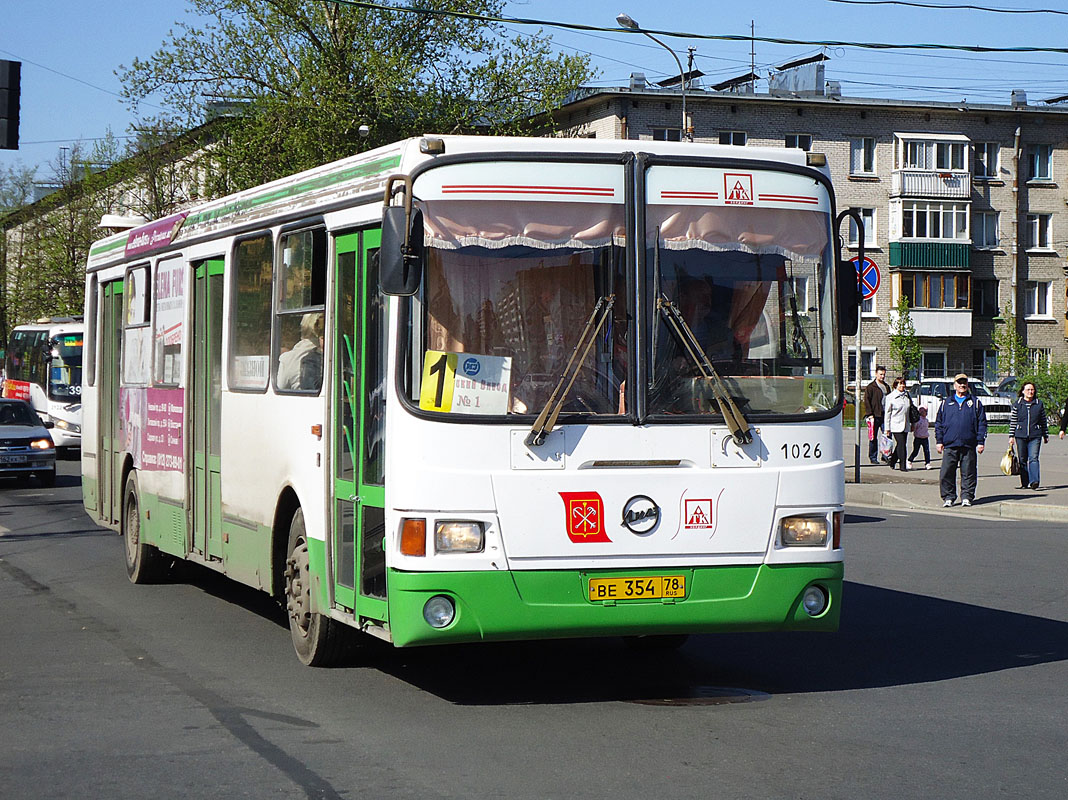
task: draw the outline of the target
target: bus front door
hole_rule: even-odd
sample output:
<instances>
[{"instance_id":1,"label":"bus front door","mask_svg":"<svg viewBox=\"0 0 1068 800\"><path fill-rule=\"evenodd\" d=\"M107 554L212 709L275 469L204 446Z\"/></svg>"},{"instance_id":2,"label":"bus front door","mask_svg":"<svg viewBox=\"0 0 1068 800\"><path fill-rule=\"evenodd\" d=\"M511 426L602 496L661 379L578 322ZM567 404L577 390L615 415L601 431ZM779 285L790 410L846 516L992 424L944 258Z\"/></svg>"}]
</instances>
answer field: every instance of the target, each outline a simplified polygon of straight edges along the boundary
<instances>
[{"instance_id":1,"label":"bus front door","mask_svg":"<svg viewBox=\"0 0 1068 800\"><path fill-rule=\"evenodd\" d=\"M334 331L333 432L334 470L332 564L335 603L353 611L358 620L382 624L388 622L384 541L384 511L386 322L384 297L378 292L378 252L381 230L367 230L338 236L335 241L336 262L335 325Z\"/></svg>"},{"instance_id":2,"label":"bus front door","mask_svg":"<svg viewBox=\"0 0 1068 800\"><path fill-rule=\"evenodd\" d=\"M208 560L221 560L223 555L221 528L221 379L222 364L223 260L203 261L195 266L193 300L193 347L190 383L193 401L189 413L189 422L193 431L193 457L192 484L190 488L192 529L192 550Z\"/></svg>"},{"instance_id":3,"label":"bus front door","mask_svg":"<svg viewBox=\"0 0 1068 800\"><path fill-rule=\"evenodd\" d=\"M118 522L121 506L121 470L122 434L120 430L119 397L123 310L123 280L108 282L102 286L103 299L99 332L99 385L98 426L99 433L98 450L98 513L101 520L107 522Z\"/></svg>"}]
</instances>

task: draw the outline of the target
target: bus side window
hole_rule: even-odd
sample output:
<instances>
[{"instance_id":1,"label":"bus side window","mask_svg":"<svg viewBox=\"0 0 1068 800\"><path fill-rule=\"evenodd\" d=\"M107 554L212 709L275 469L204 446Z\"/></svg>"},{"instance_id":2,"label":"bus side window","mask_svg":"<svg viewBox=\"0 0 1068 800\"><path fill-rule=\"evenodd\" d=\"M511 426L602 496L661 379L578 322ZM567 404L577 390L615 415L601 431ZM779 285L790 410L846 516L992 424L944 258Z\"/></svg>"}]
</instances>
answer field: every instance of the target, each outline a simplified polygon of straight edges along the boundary
<instances>
[{"instance_id":1,"label":"bus side window","mask_svg":"<svg viewBox=\"0 0 1068 800\"><path fill-rule=\"evenodd\" d=\"M87 311L85 320L86 324L84 344L84 357L85 379L89 386L95 385L96 349L98 338L98 279L94 275L90 281L87 298Z\"/></svg>"},{"instance_id":2,"label":"bus side window","mask_svg":"<svg viewBox=\"0 0 1068 800\"><path fill-rule=\"evenodd\" d=\"M273 244L270 234L265 233L239 241L234 248L232 260L233 283L231 292L229 386L231 390L263 392L268 384L271 345L271 307L273 272Z\"/></svg>"},{"instance_id":3,"label":"bus side window","mask_svg":"<svg viewBox=\"0 0 1068 800\"><path fill-rule=\"evenodd\" d=\"M154 333L153 375L155 384L175 386L181 384L182 354L184 334L186 262L181 258L173 258L159 261L156 266L155 284L153 293L155 306Z\"/></svg>"},{"instance_id":4,"label":"bus side window","mask_svg":"<svg viewBox=\"0 0 1068 800\"><path fill-rule=\"evenodd\" d=\"M280 241L281 263L279 267L278 294L276 310L276 324L279 349L276 360L275 387L277 391L319 394L323 376L323 347L326 286L326 234L321 228L284 234Z\"/></svg>"},{"instance_id":5,"label":"bus side window","mask_svg":"<svg viewBox=\"0 0 1068 800\"><path fill-rule=\"evenodd\" d=\"M151 295L149 265L141 265L129 269L126 274L123 299L124 307L124 319L122 347L122 382L127 385L148 385L150 376L152 335L150 324L151 320Z\"/></svg>"}]
</instances>

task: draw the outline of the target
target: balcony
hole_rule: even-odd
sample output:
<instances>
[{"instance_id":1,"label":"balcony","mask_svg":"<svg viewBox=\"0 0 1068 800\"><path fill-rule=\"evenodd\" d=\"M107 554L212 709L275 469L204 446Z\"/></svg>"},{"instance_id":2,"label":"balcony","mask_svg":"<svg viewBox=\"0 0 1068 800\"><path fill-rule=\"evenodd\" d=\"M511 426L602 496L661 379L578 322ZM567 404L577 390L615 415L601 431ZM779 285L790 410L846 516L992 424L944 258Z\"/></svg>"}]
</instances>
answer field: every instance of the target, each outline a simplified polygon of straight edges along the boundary
<instances>
[{"instance_id":1,"label":"balcony","mask_svg":"<svg viewBox=\"0 0 1068 800\"><path fill-rule=\"evenodd\" d=\"M890 197L916 197L961 200L969 200L971 193L971 174L966 171L937 171L918 169L899 169L892 172Z\"/></svg>"},{"instance_id":2,"label":"balcony","mask_svg":"<svg viewBox=\"0 0 1068 800\"><path fill-rule=\"evenodd\" d=\"M909 317L912 322L916 337L946 338L967 337L972 336L972 311L968 309L922 309L912 308L909 313ZM897 313L895 309L891 309L889 315L891 328L896 325Z\"/></svg>"},{"instance_id":3,"label":"balcony","mask_svg":"<svg viewBox=\"0 0 1068 800\"><path fill-rule=\"evenodd\" d=\"M956 268L970 268L971 243L892 241L889 245L889 261L891 268L931 268L935 269Z\"/></svg>"}]
</instances>

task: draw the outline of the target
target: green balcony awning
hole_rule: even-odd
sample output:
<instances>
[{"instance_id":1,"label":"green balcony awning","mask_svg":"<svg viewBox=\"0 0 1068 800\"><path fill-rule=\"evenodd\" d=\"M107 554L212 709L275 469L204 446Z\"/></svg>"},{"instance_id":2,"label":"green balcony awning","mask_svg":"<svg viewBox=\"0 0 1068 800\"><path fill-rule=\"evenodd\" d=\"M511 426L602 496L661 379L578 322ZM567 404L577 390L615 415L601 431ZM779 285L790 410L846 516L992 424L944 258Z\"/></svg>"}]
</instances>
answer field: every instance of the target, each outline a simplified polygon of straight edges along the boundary
<instances>
[{"instance_id":1,"label":"green balcony awning","mask_svg":"<svg viewBox=\"0 0 1068 800\"><path fill-rule=\"evenodd\" d=\"M969 243L911 242L891 242L889 251L891 268L966 269L970 269L970 259L971 247Z\"/></svg>"}]
</instances>

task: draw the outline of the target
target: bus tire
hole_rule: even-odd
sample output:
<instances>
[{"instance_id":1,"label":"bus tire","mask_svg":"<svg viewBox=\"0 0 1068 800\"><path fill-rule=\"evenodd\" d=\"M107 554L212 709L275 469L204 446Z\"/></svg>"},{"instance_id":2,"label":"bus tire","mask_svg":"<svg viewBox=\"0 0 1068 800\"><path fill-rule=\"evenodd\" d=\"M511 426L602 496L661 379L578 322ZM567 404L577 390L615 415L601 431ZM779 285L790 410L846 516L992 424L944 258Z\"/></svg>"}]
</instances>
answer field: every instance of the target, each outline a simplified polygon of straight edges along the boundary
<instances>
[{"instance_id":1,"label":"bus tire","mask_svg":"<svg viewBox=\"0 0 1068 800\"><path fill-rule=\"evenodd\" d=\"M299 659L304 665L322 667L338 664L346 653L347 631L336 621L314 610L312 598L312 583L305 522L302 509L298 507L291 520L284 573L286 609L293 645Z\"/></svg>"},{"instance_id":2,"label":"bus tire","mask_svg":"<svg viewBox=\"0 0 1068 800\"><path fill-rule=\"evenodd\" d=\"M124 542L124 551L127 574L131 582L135 584L155 583L162 579L169 565L169 559L156 548L143 542L140 535L141 522L137 473L131 470L126 480L123 495L121 530Z\"/></svg>"}]
</instances>

